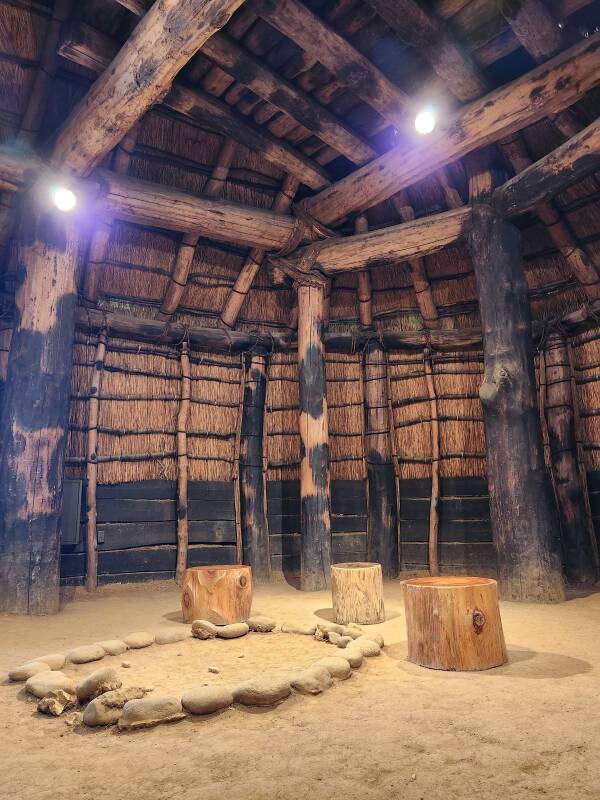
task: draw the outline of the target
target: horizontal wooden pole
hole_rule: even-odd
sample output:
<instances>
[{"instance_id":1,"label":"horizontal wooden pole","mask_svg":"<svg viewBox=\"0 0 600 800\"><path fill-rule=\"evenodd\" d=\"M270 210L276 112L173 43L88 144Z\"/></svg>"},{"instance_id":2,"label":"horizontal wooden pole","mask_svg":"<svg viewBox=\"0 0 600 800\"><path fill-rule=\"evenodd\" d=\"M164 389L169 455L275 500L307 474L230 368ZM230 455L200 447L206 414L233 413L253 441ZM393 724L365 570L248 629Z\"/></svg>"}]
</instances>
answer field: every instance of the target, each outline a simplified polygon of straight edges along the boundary
<instances>
[{"instance_id":1,"label":"horizontal wooden pole","mask_svg":"<svg viewBox=\"0 0 600 800\"><path fill-rule=\"evenodd\" d=\"M196 87L191 88L179 82L175 82L161 100L164 106L191 121L227 136L249 148L261 153L266 159L280 168L292 174L312 189L320 189L330 184L327 173L322 167L298 151L287 142L278 138L259 126L221 100L203 92ZM85 23L71 22L63 29L59 51L60 55L70 61L102 74L108 68L119 49L118 43Z\"/></svg>"},{"instance_id":2,"label":"horizontal wooden pole","mask_svg":"<svg viewBox=\"0 0 600 800\"><path fill-rule=\"evenodd\" d=\"M322 224L331 224L356 211L363 211L388 198L398 191L423 179L433 172L478 148L498 140L572 104L600 83L600 33L597 33L510 83L482 97L451 115L445 123L441 119L438 129L408 150L400 145L307 200L305 204L306 210Z\"/></svg>"}]
</instances>

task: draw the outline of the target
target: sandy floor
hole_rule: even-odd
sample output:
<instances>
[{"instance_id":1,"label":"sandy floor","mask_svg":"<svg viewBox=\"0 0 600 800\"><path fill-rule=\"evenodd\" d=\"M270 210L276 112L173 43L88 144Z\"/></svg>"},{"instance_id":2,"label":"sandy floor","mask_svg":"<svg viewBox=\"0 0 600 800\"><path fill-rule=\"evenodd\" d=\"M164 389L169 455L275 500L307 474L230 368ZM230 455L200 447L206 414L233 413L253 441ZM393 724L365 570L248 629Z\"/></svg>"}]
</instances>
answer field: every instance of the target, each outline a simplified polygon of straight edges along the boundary
<instances>
[{"instance_id":1,"label":"sandy floor","mask_svg":"<svg viewBox=\"0 0 600 800\"><path fill-rule=\"evenodd\" d=\"M379 627L387 642L383 656L368 660L360 671L319 697L292 697L274 710L258 712L237 708L210 718L188 720L130 734L118 734L113 730L70 729L61 719L41 717L19 687L4 680L6 669L31 657L133 632L178 624L178 593L172 584L103 588L96 600L79 593L67 602L61 615L50 618L0 618L0 763L2 767L2 795L16 800L129 798L225 800L238 794L248 800L315 798L406 798L412 800L551 797L555 800L600 798L600 594L574 599L558 607L503 604L502 613L510 660L508 666L478 674L440 673L419 668L406 661L405 626L399 583L386 583L387 622ZM100 662L119 664L125 658L133 664L126 674L126 684L151 683L157 694L170 686L176 691L206 682L235 682L265 667L297 667L333 650L309 639L278 634L226 642L188 642L163 646ZM280 622L329 617L330 599L326 593L303 594L284 584L256 589L253 612L269 614ZM96 668L89 664L76 669L84 675ZM207 672L209 664L222 670L216 677Z\"/></svg>"}]
</instances>

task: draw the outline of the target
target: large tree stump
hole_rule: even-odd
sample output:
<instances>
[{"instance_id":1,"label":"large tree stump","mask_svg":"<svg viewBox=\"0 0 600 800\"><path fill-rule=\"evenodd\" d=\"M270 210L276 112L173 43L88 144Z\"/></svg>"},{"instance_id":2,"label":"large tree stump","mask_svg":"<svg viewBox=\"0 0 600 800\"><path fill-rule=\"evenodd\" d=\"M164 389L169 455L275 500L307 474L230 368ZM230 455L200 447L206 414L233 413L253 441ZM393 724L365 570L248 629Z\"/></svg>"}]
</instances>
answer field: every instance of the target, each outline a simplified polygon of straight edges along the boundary
<instances>
[{"instance_id":1,"label":"large tree stump","mask_svg":"<svg viewBox=\"0 0 600 800\"><path fill-rule=\"evenodd\" d=\"M187 569L184 576L182 591L182 611L185 622L189 623L197 619L203 619L218 625L222 625L245 621L250 616L252 601L252 572L250 566L236 565L223 565L225 566L196 567Z\"/></svg>"},{"instance_id":2,"label":"large tree stump","mask_svg":"<svg viewBox=\"0 0 600 800\"><path fill-rule=\"evenodd\" d=\"M356 623L361 624L377 624L385 621L385 614L383 596L382 568L380 563L354 562L331 565L331 582L333 606L335 621L340 624Z\"/></svg>"},{"instance_id":3,"label":"large tree stump","mask_svg":"<svg viewBox=\"0 0 600 800\"><path fill-rule=\"evenodd\" d=\"M507 657L498 603L497 581L486 578L448 576L410 579L402 582L404 598L408 644L408 660L428 668L453 671L466 671L483 670L498 666L507 662Z\"/></svg>"}]
</instances>

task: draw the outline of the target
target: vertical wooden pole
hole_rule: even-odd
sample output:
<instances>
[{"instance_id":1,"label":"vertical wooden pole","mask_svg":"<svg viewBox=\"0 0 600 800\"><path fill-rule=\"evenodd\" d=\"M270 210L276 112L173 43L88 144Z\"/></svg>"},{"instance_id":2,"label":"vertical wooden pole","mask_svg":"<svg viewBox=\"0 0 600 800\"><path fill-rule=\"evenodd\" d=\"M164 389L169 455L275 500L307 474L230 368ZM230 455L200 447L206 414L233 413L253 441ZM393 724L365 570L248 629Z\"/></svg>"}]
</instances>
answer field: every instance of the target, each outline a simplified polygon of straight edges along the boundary
<instances>
[{"instance_id":1,"label":"vertical wooden pole","mask_svg":"<svg viewBox=\"0 0 600 800\"><path fill-rule=\"evenodd\" d=\"M180 405L177 420L177 458L178 480L177 509L177 550L176 573L175 577L177 584L181 585L187 565L188 541L189 535L188 496L188 456L187 433L190 411L191 377L190 370L189 347L187 341L183 341L181 347L180 361L181 371L181 384Z\"/></svg>"},{"instance_id":2,"label":"vertical wooden pole","mask_svg":"<svg viewBox=\"0 0 600 800\"><path fill-rule=\"evenodd\" d=\"M597 577L591 541L586 517L583 489L577 465L573 399L571 389L570 363L566 340L560 332L553 332L548 336L545 346L546 372L546 402L545 409L548 431L551 460L561 525L563 552L566 574L570 581L583 584L593 584Z\"/></svg>"},{"instance_id":3,"label":"vertical wooden pole","mask_svg":"<svg viewBox=\"0 0 600 800\"><path fill-rule=\"evenodd\" d=\"M267 378L267 352L259 350L244 354L245 368L245 383L240 448L240 487L242 532L244 563L252 565L253 579L257 582L267 582L270 578L270 557L267 525L264 501L263 452L264 418Z\"/></svg>"},{"instance_id":4,"label":"vertical wooden pole","mask_svg":"<svg viewBox=\"0 0 600 800\"><path fill-rule=\"evenodd\" d=\"M330 497L328 427L325 375L324 350L322 337L324 296L325 290L322 285L298 285L298 344L300 408L299 427L301 442L300 491L301 503L301 588L307 592L326 588L330 580L331 546Z\"/></svg>"},{"instance_id":5,"label":"vertical wooden pole","mask_svg":"<svg viewBox=\"0 0 600 800\"><path fill-rule=\"evenodd\" d=\"M42 614L58 612L60 553L59 525L61 512L63 471L69 407L75 310L77 299L75 278L78 246L77 226L73 217L49 210L42 200L33 196L26 197L22 208L19 241L18 285L15 297L16 318L9 355L0 436L0 610L16 613Z\"/></svg>"},{"instance_id":6,"label":"vertical wooden pole","mask_svg":"<svg viewBox=\"0 0 600 800\"><path fill-rule=\"evenodd\" d=\"M551 486L545 466L539 418L537 414L530 311L518 231L486 204L474 203L469 241L478 287L483 333L485 372L480 390L487 444L487 465L492 529L498 560L500 588L504 599L544 602L564 600L564 588L561 569L559 526Z\"/></svg>"},{"instance_id":7,"label":"vertical wooden pole","mask_svg":"<svg viewBox=\"0 0 600 800\"><path fill-rule=\"evenodd\" d=\"M431 433L431 482L432 480L430 503L428 547L429 563L429 569L432 576L439 576L439 558L438 553L439 523L440 479L439 473L440 457L440 431L437 400L432 365L432 355L430 350L425 350L424 358L425 375L430 407Z\"/></svg>"},{"instance_id":8,"label":"vertical wooden pole","mask_svg":"<svg viewBox=\"0 0 600 800\"><path fill-rule=\"evenodd\" d=\"M97 455L99 412L100 397L107 341L107 332L105 328L100 331L96 350L89 398L88 415L87 446L86 475L86 497L87 511L86 534L86 581L85 585L88 592L96 591L98 579L97 532L97 476L98 470Z\"/></svg>"},{"instance_id":9,"label":"vertical wooden pole","mask_svg":"<svg viewBox=\"0 0 600 800\"><path fill-rule=\"evenodd\" d=\"M372 301L372 295L371 276L369 270L365 270L358 273L358 289L357 294L360 327L364 329L369 329L373 327ZM368 229L368 222L365 215L359 215L355 221L355 234L367 233Z\"/></svg>"},{"instance_id":10,"label":"vertical wooden pole","mask_svg":"<svg viewBox=\"0 0 600 800\"><path fill-rule=\"evenodd\" d=\"M367 556L369 560L381 563L383 575L391 578L397 576L399 567L397 520L396 483L391 444L388 396L387 363L384 350L378 342L372 340L365 348L363 362L364 375L365 435L365 447L367 466L368 492L368 523Z\"/></svg>"}]
</instances>

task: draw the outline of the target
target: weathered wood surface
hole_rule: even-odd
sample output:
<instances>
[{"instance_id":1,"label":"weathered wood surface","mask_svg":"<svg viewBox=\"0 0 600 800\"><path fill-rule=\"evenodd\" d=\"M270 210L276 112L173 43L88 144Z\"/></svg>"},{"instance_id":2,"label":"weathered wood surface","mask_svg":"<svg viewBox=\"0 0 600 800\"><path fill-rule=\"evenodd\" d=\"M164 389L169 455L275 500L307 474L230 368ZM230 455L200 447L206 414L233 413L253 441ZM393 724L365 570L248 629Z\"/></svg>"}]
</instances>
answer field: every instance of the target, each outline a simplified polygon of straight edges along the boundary
<instances>
[{"instance_id":1,"label":"weathered wood surface","mask_svg":"<svg viewBox=\"0 0 600 800\"><path fill-rule=\"evenodd\" d=\"M368 527L367 560L380 563L385 577L397 577L399 567L396 483L391 444L390 417L388 405L388 382L386 353L378 342L370 342L365 349L363 360L364 412L365 418L364 443L368 485Z\"/></svg>"},{"instance_id":2,"label":"weathered wood surface","mask_svg":"<svg viewBox=\"0 0 600 800\"><path fill-rule=\"evenodd\" d=\"M520 0L520 2L506 2L502 4L501 11L519 42L534 58L538 62L545 61L560 49L562 44L562 31L546 5L540 0Z\"/></svg>"},{"instance_id":3,"label":"weathered wood surface","mask_svg":"<svg viewBox=\"0 0 600 800\"><path fill-rule=\"evenodd\" d=\"M560 536L554 499L544 461L542 440L536 400L530 313L518 232L486 204L474 206L470 245L479 292L479 302L484 334L485 375L480 390L487 444L487 468L493 536L498 556L498 569L501 595L506 599L545 602L564 600L564 592L560 556Z\"/></svg>"},{"instance_id":4,"label":"weathered wood surface","mask_svg":"<svg viewBox=\"0 0 600 800\"><path fill-rule=\"evenodd\" d=\"M157 0L137 26L111 63L70 115L58 133L52 153L53 167L69 170L77 175L86 175L123 137L153 104L168 91L175 76L207 39L225 24L244 0Z\"/></svg>"},{"instance_id":5,"label":"weathered wood surface","mask_svg":"<svg viewBox=\"0 0 600 800\"><path fill-rule=\"evenodd\" d=\"M299 392L300 397L299 418L299 428L301 444L300 487L301 495L301 588L306 591L322 590L329 584L331 555L330 485L329 466L328 421L323 338L322 340L324 290L323 286L298 285L297 289L299 310L298 330Z\"/></svg>"},{"instance_id":6,"label":"weathered wood surface","mask_svg":"<svg viewBox=\"0 0 600 800\"><path fill-rule=\"evenodd\" d=\"M408 647L408 660L419 665L433 669L453 671L469 671L484 670L503 665L508 660L499 609L497 586L496 581L488 578L462 577L448 577L410 579L402 582L406 620Z\"/></svg>"},{"instance_id":7,"label":"weathered wood surface","mask_svg":"<svg viewBox=\"0 0 600 800\"><path fill-rule=\"evenodd\" d=\"M257 0L255 7L260 16L329 70L340 82L392 123L400 125L405 122L405 112L410 110L413 104L411 99L396 86L370 61L366 58L345 39L298 0Z\"/></svg>"},{"instance_id":8,"label":"weathered wood surface","mask_svg":"<svg viewBox=\"0 0 600 800\"><path fill-rule=\"evenodd\" d=\"M0 609L16 613L42 614L58 612L59 604L59 529L62 497L63 463L67 432L75 310L77 299L75 280L78 244L76 221L51 213L44 201L29 197L21 210L21 226L19 234L19 279L15 297L16 317L9 354L0 433L0 561L4 567L0 572Z\"/></svg>"},{"instance_id":9,"label":"weathered wood surface","mask_svg":"<svg viewBox=\"0 0 600 800\"><path fill-rule=\"evenodd\" d=\"M206 127L261 153L268 161L293 174L301 181L314 189L322 188L330 183L325 170L285 141L278 138L259 126L218 98L175 81L159 99L165 107L183 116L191 122ZM71 22L63 31L59 52L64 58L105 75L119 50L117 43L109 37L83 23Z\"/></svg>"},{"instance_id":10,"label":"weathered wood surface","mask_svg":"<svg viewBox=\"0 0 600 800\"><path fill-rule=\"evenodd\" d=\"M188 484L189 479L188 464L188 449L187 432L189 423L190 409L191 375L190 370L189 347L186 340L181 345L180 361L181 375L181 383L180 402L177 419L177 558L175 579L178 584L182 583L187 564L189 531Z\"/></svg>"},{"instance_id":11,"label":"weathered wood surface","mask_svg":"<svg viewBox=\"0 0 600 800\"><path fill-rule=\"evenodd\" d=\"M439 576L439 531L440 479L440 429L438 411L438 405L431 358L431 351L426 348L424 356L425 377L430 409L431 467L431 489L429 513L429 528L428 543L429 571L432 576Z\"/></svg>"},{"instance_id":12,"label":"weathered wood surface","mask_svg":"<svg viewBox=\"0 0 600 800\"><path fill-rule=\"evenodd\" d=\"M86 473L86 500L87 510L86 533L86 589L90 592L96 591L97 586L98 567L97 546L97 479L98 465L97 461L98 431L100 397L106 352L107 338L106 332L103 328L99 334L95 357L88 404L87 454Z\"/></svg>"},{"instance_id":13,"label":"weathered wood surface","mask_svg":"<svg viewBox=\"0 0 600 800\"><path fill-rule=\"evenodd\" d=\"M371 279L369 270L363 270L358 273L357 290L358 312L359 320L361 328L370 330L373 326L372 297ZM368 232L368 222L365 215L360 215L356 218L354 230L356 235Z\"/></svg>"},{"instance_id":14,"label":"weathered wood surface","mask_svg":"<svg viewBox=\"0 0 600 800\"><path fill-rule=\"evenodd\" d=\"M254 580L258 583L270 580L269 534L264 501L263 449L264 419L267 378L267 352L255 351L244 356L246 373L244 391L240 448L240 477L241 517L244 563L251 564Z\"/></svg>"},{"instance_id":15,"label":"weathered wood surface","mask_svg":"<svg viewBox=\"0 0 600 800\"><path fill-rule=\"evenodd\" d=\"M545 344L544 351L546 366L546 397L545 410L552 467L560 517L564 561L567 578L574 583L593 584L597 576L591 537L595 534L590 530L586 516L584 492L577 461L577 449L570 363L566 339L560 332L549 334Z\"/></svg>"},{"instance_id":16,"label":"weathered wood surface","mask_svg":"<svg viewBox=\"0 0 600 800\"><path fill-rule=\"evenodd\" d=\"M253 589L252 578L252 569L248 566L236 565L232 566L198 567L187 569L184 576L182 591L182 611L185 622L189 623L197 619L203 619L217 625L223 625L244 621L249 618L251 611Z\"/></svg>"},{"instance_id":17,"label":"weathered wood surface","mask_svg":"<svg viewBox=\"0 0 600 800\"><path fill-rule=\"evenodd\" d=\"M371 625L385 622L385 612L383 590L382 569L380 563L352 562L331 565L331 584L333 608L335 621L339 624L346 625L350 623Z\"/></svg>"},{"instance_id":18,"label":"weathered wood surface","mask_svg":"<svg viewBox=\"0 0 600 800\"><path fill-rule=\"evenodd\" d=\"M512 82L482 97L454 113L431 134L407 151L405 145L400 145L307 200L306 208L322 224L331 224L354 211L363 211L477 148L498 140L572 104L600 82L600 33L597 33Z\"/></svg>"}]
</instances>

